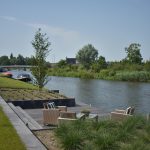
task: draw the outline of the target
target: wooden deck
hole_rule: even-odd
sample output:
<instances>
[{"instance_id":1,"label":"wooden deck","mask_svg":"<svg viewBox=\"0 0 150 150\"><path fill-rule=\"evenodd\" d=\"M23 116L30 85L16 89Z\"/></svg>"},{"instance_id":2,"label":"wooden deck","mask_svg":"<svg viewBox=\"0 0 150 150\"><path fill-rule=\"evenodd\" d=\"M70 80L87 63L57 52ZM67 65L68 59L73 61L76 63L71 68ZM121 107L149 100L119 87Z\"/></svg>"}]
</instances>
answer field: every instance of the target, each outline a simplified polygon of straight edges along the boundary
<instances>
[{"instance_id":1,"label":"wooden deck","mask_svg":"<svg viewBox=\"0 0 150 150\"><path fill-rule=\"evenodd\" d=\"M104 112L103 111L99 109L94 107L90 107L89 105L81 105L83 106L69 107L68 106L67 111L70 111L78 113L85 109L89 109L92 114L96 114L100 117L98 118L109 117L109 114ZM24 109L24 111L25 111L36 121L41 125L43 126L43 118L42 109Z\"/></svg>"}]
</instances>

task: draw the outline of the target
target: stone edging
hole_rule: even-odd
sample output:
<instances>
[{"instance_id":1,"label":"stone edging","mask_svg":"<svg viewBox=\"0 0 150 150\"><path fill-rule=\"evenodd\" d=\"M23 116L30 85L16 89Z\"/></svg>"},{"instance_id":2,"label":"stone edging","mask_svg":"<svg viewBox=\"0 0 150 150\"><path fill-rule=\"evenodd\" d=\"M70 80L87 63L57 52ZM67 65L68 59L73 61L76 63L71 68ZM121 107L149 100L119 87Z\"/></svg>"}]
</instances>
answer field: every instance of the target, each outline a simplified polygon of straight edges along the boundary
<instances>
[{"instance_id":1,"label":"stone edging","mask_svg":"<svg viewBox=\"0 0 150 150\"><path fill-rule=\"evenodd\" d=\"M2 107L4 112L7 116L16 130L18 135L19 135L21 139L25 145L27 149L28 150L47 150L47 149L33 134L16 114L8 105L2 98L1 96L0 99L0 104Z\"/></svg>"}]
</instances>

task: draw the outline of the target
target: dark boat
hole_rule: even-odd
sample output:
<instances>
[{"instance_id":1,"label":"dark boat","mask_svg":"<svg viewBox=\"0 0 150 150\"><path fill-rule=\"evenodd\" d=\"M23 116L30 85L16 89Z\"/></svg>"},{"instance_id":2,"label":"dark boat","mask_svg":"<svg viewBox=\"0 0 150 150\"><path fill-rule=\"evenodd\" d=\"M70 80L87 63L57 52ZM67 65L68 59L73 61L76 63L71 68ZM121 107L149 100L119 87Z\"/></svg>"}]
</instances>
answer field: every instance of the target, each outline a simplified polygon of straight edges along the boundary
<instances>
[{"instance_id":1,"label":"dark boat","mask_svg":"<svg viewBox=\"0 0 150 150\"><path fill-rule=\"evenodd\" d=\"M4 69L2 68L0 68L0 72L4 72Z\"/></svg>"},{"instance_id":2,"label":"dark boat","mask_svg":"<svg viewBox=\"0 0 150 150\"><path fill-rule=\"evenodd\" d=\"M31 78L29 74L24 74L26 73L22 74L19 74L16 79L22 81L27 82L31 81Z\"/></svg>"}]
</instances>

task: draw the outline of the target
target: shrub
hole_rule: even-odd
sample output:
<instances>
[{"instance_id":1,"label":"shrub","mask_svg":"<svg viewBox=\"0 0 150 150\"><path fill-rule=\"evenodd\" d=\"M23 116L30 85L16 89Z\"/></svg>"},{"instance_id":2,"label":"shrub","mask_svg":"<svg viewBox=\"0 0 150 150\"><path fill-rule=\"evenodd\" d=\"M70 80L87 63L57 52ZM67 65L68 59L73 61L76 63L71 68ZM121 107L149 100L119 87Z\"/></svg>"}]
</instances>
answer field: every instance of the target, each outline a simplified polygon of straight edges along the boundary
<instances>
[{"instance_id":1,"label":"shrub","mask_svg":"<svg viewBox=\"0 0 150 150\"><path fill-rule=\"evenodd\" d=\"M108 76L109 76L109 70L104 69L106 70L101 70L99 76L104 79L105 78Z\"/></svg>"},{"instance_id":2,"label":"shrub","mask_svg":"<svg viewBox=\"0 0 150 150\"><path fill-rule=\"evenodd\" d=\"M109 72L109 76L115 76L116 72L117 71L112 70Z\"/></svg>"}]
</instances>

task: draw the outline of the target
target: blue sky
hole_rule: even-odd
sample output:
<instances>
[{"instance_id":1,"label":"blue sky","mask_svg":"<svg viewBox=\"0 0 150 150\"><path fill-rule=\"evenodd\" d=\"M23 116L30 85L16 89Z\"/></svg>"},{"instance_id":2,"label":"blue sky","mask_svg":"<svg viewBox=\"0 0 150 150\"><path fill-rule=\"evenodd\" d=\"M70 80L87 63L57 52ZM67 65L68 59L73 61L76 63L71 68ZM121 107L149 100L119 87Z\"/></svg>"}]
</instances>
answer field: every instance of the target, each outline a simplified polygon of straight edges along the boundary
<instances>
[{"instance_id":1,"label":"blue sky","mask_svg":"<svg viewBox=\"0 0 150 150\"><path fill-rule=\"evenodd\" d=\"M77 53L83 46L87 44L91 44L98 50L99 54L105 57L107 61L120 60L126 57L125 48L129 46L129 44L133 43L137 43L141 44L141 53L145 61L150 59L150 0L0 0L0 56L5 55L9 56L11 52L16 56L19 54L30 57L32 55L34 55L34 50L30 42L34 39L35 32L39 29L37 28L42 28L42 32L47 33L49 40L51 43L50 49L52 49L47 59L48 61L52 62L56 62L67 57L75 57Z\"/></svg>"}]
</instances>

